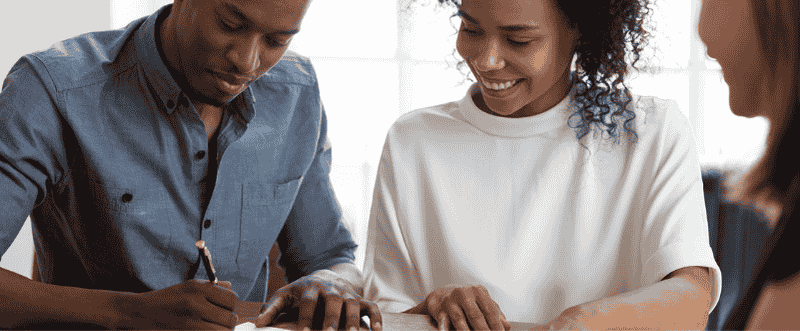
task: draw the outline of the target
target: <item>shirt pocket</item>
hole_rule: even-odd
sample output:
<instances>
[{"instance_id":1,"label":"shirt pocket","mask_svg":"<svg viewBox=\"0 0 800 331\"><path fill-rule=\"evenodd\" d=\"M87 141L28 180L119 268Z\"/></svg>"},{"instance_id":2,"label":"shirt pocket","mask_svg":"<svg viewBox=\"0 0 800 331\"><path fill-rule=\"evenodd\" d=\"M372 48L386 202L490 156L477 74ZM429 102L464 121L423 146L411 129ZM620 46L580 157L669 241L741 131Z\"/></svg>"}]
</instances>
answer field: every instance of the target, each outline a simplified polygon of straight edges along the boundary
<instances>
[{"instance_id":1,"label":"shirt pocket","mask_svg":"<svg viewBox=\"0 0 800 331\"><path fill-rule=\"evenodd\" d=\"M170 196L163 190L148 188L121 188L113 187L107 189L109 204L113 220L123 240L122 244L126 255L136 270L144 270L155 262L163 262L169 254L172 238L168 204Z\"/></svg>"},{"instance_id":2,"label":"shirt pocket","mask_svg":"<svg viewBox=\"0 0 800 331\"><path fill-rule=\"evenodd\" d=\"M247 270L260 267L267 258L270 250L285 223L293 205L303 177L284 183L272 183L257 181L243 183L242 198L241 229L237 260L238 268Z\"/></svg>"}]
</instances>

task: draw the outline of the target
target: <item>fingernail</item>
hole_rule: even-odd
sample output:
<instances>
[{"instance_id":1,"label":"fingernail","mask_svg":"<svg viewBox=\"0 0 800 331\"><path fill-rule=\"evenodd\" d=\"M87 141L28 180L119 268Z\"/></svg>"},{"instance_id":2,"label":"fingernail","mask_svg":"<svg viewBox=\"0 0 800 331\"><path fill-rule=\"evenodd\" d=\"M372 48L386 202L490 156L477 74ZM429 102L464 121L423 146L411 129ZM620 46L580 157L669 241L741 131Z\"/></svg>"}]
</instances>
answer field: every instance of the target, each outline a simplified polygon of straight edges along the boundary
<instances>
[{"instance_id":1,"label":"fingernail","mask_svg":"<svg viewBox=\"0 0 800 331\"><path fill-rule=\"evenodd\" d=\"M352 327L348 330L351 331L358 331L356 327Z\"/></svg>"},{"instance_id":2,"label":"fingernail","mask_svg":"<svg viewBox=\"0 0 800 331\"><path fill-rule=\"evenodd\" d=\"M311 331L309 327L305 327L304 326L303 331Z\"/></svg>"},{"instance_id":3,"label":"fingernail","mask_svg":"<svg viewBox=\"0 0 800 331\"><path fill-rule=\"evenodd\" d=\"M327 329L327 331L334 331L336 330L332 327L330 325Z\"/></svg>"},{"instance_id":4,"label":"fingernail","mask_svg":"<svg viewBox=\"0 0 800 331\"><path fill-rule=\"evenodd\" d=\"M380 322L375 322L374 324L375 328L382 328L382 326Z\"/></svg>"}]
</instances>

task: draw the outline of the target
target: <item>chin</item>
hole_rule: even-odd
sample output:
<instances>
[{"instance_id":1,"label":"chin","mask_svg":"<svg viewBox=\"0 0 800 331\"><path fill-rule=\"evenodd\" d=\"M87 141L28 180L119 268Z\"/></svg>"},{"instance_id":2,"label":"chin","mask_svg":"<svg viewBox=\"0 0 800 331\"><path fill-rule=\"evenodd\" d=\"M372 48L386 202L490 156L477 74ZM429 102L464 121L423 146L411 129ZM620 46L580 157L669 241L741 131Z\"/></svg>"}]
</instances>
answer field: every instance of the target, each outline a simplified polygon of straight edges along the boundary
<instances>
[{"instance_id":1,"label":"chin","mask_svg":"<svg viewBox=\"0 0 800 331\"><path fill-rule=\"evenodd\" d=\"M747 93L743 93L735 89L729 89L729 105L732 113L735 115L748 118L752 118L763 115L760 106L760 97L748 97Z\"/></svg>"},{"instance_id":2,"label":"chin","mask_svg":"<svg viewBox=\"0 0 800 331\"><path fill-rule=\"evenodd\" d=\"M486 106L495 114L501 116L507 117L513 115L521 110L521 107L514 105L503 103L494 103L486 102Z\"/></svg>"}]
</instances>

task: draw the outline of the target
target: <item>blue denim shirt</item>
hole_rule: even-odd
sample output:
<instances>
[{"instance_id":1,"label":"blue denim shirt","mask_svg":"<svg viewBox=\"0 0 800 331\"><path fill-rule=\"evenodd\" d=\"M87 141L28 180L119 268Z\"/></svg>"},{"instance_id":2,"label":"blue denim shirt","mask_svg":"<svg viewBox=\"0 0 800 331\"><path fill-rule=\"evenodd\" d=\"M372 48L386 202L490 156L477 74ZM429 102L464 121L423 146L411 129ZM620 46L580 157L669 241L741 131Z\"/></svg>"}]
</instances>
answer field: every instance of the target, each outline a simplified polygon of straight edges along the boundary
<instances>
[{"instance_id":1,"label":"blue denim shirt","mask_svg":"<svg viewBox=\"0 0 800 331\"><path fill-rule=\"evenodd\" d=\"M281 262L290 281L314 271L352 260L355 243L341 222L341 213L330 184L331 150L327 137L326 119L315 74L308 60L291 52L228 105L219 128L217 148L210 148L204 125L193 105L170 75L156 48L155 36L158 14L167 15L170 5L149 16L133 22L121 30L89 33L54 44L51 48L21 57L5 79L0 97L0 254L5 252L30 214L43 282L59 285L132 292L158 290L193 278L205 279L195 242L201 238L209 245L218 279L229 281L241 300L264 301L267 269L262 268L276 239L282 250ZM206 209L203 198L206 179L217 177ZM217 157L218 172L208 177L210 157Z\"/></svg>"}]
</instances>

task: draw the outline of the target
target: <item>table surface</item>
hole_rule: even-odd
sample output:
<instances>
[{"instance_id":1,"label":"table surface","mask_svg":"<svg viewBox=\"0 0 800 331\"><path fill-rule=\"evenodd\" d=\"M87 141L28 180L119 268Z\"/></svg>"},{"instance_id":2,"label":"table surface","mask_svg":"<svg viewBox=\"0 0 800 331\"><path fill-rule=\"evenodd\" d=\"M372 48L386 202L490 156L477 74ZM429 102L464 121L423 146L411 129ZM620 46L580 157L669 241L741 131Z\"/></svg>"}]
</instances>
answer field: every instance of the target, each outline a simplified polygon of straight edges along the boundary
<instances>
[{"instance_id":1,"label":"table surface","mask_svg":"<svg viewBox=\"0 0 800 331\"><path fill-rule=\"evenodd\" d=\"M395 313L382 313L383 323L383 330L387 331L400 330L426 330L435 331L437 330L430 317L422 315ZM265 303L248 302L242 301L237 305L236 313L239 318L239 323L253 322L260 312ZM537 326L539 324L514 322L510 322L512 330L527 330ZM283 323L275 326L292 330L296 329L292 323Z\"/></svg>"}]
</instances>

